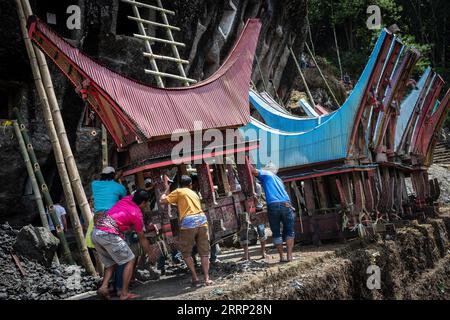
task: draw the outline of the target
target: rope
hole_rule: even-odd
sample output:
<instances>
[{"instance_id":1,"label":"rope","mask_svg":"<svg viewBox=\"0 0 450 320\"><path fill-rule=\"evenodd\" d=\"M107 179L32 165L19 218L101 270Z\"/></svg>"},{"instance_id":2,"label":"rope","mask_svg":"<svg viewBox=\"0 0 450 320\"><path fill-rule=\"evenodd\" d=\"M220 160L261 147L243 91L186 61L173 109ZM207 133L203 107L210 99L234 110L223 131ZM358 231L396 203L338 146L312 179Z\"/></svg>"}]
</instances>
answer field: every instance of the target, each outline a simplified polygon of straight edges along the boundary
<instances>
[{"instance_id":1,"label":"rope","mask_svg":"<svg viewBox=\"0 0 450 320\"><path fill-rule=\"evenodd\" d=\"M340 56L340 52L337 38L335 25L334 20L334 12L333 5L331 2L332 20L333 21L332 25L334 37L336 48L338 61L341 75L341 80L343 80L343 72L341 60Z\"/></svg>"},{"instance_id":2,"label":"rope","mask_svg":"<svg viewBox=\"0 0 450 320\"><path fill-rule=\"evenodd\" d=\"M305 42L306 47L316 66L329 91L338 107L340 105L333 91L329 85L322 71L313 54L308 44Z\"/></svg>"}]
</instances>

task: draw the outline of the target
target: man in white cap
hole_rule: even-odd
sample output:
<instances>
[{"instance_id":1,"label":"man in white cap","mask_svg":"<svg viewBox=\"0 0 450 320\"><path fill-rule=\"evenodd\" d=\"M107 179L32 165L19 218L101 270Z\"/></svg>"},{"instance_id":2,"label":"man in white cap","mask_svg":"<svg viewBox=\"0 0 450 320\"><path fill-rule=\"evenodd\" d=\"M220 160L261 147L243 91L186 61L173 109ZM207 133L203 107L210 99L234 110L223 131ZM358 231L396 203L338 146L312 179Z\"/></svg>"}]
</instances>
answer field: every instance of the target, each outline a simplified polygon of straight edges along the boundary
<instances>
[{"instance_id":1,"label":"man in white cap","mask_svg":"<svg viewBox=\"0 0 450 320\"><path fill-rule=\"evenodd\" d=\"M118 202L122 198L126 196L127 194L126 188L122 185L114 180L116 173L113 167L108 166L103 169L101 173L100 180L94 180L91 184L92 195L94 204L94 217L97 212L103 212L108 210ZM91 240L91 235L93 228L93 218L89 223L88 229L86 235L86 241L87 247L93 249L94 245Z\"/></svg>"}]
</instances>

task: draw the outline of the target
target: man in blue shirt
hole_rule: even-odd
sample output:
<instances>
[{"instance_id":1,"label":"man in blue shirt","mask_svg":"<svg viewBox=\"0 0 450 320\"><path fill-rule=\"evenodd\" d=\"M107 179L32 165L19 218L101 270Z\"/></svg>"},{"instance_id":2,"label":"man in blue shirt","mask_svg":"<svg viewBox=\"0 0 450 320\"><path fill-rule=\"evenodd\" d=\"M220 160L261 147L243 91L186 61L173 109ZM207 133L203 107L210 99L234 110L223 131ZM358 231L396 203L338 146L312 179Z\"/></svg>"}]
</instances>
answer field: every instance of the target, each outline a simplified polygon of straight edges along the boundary
<instances>
[{"instance_id":1,"label":"man in blue shirt","mask_svg":"<svg viewBox=\"0 0 450 320\"><path fill-rule=\"evenodd\" d=\"M98 212L107 211L117 203L121 199L127 195L127 190L123 185L115 181L116 173L114 167L107 166L101 171L100 180L94 180L91 185L94 209L94 215ZM94 249L94 244L92 243L91 236L94 224L92 219L89 224L85 240L88 248ZM122 274L124 266L122 266L116 270L116 287L121 288Z\"/></svg>"},{"instance_id":2,"label":"man in blue shirt","mask_svg":"<svg viewBox=\"0 0 450 320\"><path fill-rule=\"evenodd\" d=\"M258 178L263 188L265 193L268 212L268 218L273 237L273 242L279 252L280 258L280 262L292 261L292 254L295 236L294 225L295 219L289 197L282 181L278 176L270 171L253 168L252 171L254 176ZM284 260L283 255L283 240L286 240L287 252L287 260ZM281 230L281 224L282 226L282 233Z\"/></svg>"}]
</instances>

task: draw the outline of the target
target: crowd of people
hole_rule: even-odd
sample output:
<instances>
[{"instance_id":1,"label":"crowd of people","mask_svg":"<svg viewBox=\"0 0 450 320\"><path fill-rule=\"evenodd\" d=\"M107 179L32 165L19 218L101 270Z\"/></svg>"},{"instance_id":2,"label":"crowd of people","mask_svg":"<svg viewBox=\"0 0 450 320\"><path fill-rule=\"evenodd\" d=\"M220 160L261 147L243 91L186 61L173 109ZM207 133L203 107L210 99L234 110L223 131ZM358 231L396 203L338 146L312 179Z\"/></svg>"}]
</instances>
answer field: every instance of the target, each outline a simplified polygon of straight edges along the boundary
<instances>
[{"instance_id":1,"label":"crowd of people","mask_svg":"<svg viewBox=\"0 0 450 320\"><path fill-rule=\"evenodd\" d=\"M193 187L193 177L182 174L174 188L168 188L157 200L151 179L145 179L143 189L133 187L130 193L121 183L116 181L118 177L113 167L106 167L101 171L100 179L91 182L92 196L90 200L94 218L86 224L86 242L99 274L103 275L102 283L97 293L108 300L115 291L122 301L139 297L129 291L129 286L136 268L138 257L147 255L149 261L163 271L166 263L166 257L161 250L155 250L145 235L145 231L161 232L154 224L145 222L144 213L148 210L157 210L159 206L175 205L178 215L178 235L170 248L169 252L173 262L180 263L182 259L191 273L191 284L195 287L201 284L197 273L195 256L197 253L200 259L204 285L209 286L215 284L209 277L210 262L217 262L217 245L211 245L208 219L202 208L198 189ZM252 172L259 182L255 183L255 197L257 201L256 210L260 211L264 208L261 199L264 190L267 209L267 216L272 234L273 242L279 254L280 262L288 262L293 260L292 253L295 235L294 230L294 212L288 195L281 179L274 173L269 170L259 170L253 167ZM240 229L239 240L244 252L243 260L249 260L249 234L252 229L256 231L261 245L261 258L266 258L266 241L265 224L252 225L249 218ZM65 209L58 204L54 207L61 224L67 229L67 224L64 219ZM283 242L286 242L287 252L286 259L284 255ZM110 282L114 279L115 288L111 291Z\"/></svg>"}]
</instances>

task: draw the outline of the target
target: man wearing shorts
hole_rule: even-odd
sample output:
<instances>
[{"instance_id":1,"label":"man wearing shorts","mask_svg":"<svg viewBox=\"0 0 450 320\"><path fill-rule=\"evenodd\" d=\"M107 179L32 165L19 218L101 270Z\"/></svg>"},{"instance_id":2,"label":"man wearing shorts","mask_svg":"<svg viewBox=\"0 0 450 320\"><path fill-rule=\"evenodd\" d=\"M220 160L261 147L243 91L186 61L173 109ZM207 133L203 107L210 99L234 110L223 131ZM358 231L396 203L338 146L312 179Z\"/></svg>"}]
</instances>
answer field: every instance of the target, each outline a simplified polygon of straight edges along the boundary
<instances>
[{"instance_id":1,"label":"man wearing shorts","mask_svg":"<svg viewBox=\"0 0 450 320\"><path fill-rule=\"evenodd\" d=\"M150 245L144 234L144 226L142 213L141 209L145 207L148 203L148 193L144 190L137 190L133 196L127 196L122 199L106 212L100 212L95 215L94 228L91 237L93 243L101 261L105 267L104 278L101 286L97 291L100 296L109 299L108 283L112 276L116 267L124 264L123 279L123 284L120 296L121 301L122 300L135 298L139 296L130 293L128 289L130 280L132 276L135 256L125 240L124 233L133 227L138 236L139 241L143 248L148 254L150 259L155 259Z\"/></svg>"},{"instance_id":2,"label":"man wearing shorts","mask_svg":"<svg viewBox=\"0 0 450 320\"><path fill-rule=\"evenodd\" d=\"M253 167L252 171L254 176L256 176L261 183L265 193L268 212L268 218L273 238L273 242L279 252L280 258L280 262L292 261L292 254L295 236L294 225L295 219L289 197L282 181L277 175L270 171L266 170L259 170ZM286 240L287 252L287 260L284 260L283 255L283 240ZM281 224L282 226L282 233L281 230Z\"/></svg>"},{"instance_id":3,"label":"man wearing shorts","mask_svg":"<svg viewBox=\"0 0 450 320\"><path fill-rule=\"evenodd\" d=\"M177 205L179 214L180 229L179 244L179 248L186 264L190 269L192 277L192 285L196 287L199 282L196 272L194 262L192 256L192 251L195 244L201 260L201 262L206 286L213 284L209 277L209 261L210 249L208 224L206 215L202 212L201 203L199 197L192 189L192 179L184 174L181 178L180 187L173 191L168 195L164 194L161 196L160 203L167 204Z\"/></svg>"}]
</instances>

